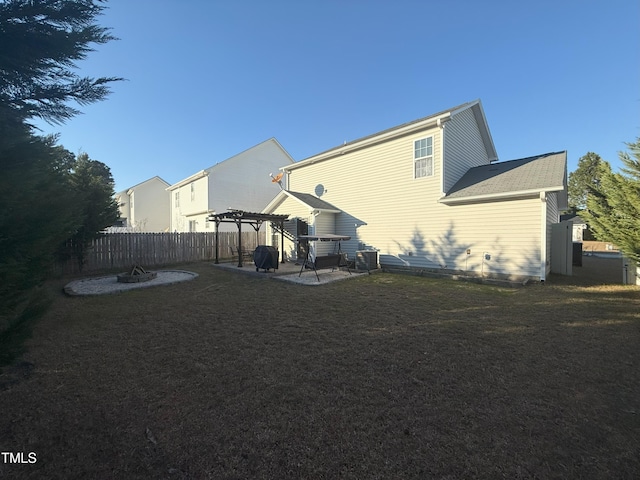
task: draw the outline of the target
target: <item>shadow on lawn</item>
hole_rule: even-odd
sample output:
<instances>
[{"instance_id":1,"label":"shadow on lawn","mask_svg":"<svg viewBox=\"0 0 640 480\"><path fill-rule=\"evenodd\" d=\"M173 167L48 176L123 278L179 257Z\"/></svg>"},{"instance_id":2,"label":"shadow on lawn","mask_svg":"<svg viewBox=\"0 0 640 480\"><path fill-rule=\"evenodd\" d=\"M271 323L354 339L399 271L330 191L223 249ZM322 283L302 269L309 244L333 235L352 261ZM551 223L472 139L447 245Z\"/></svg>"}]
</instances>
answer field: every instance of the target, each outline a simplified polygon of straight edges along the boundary
<instances>
[{"instance_id":1,"label":"shadow on lawn","mask_svg":"<svg viewBox=\"0 0 640 480\"><path fill-rule=\"evenodd\" d=\"M201 274L195 281L108 297L68 298L60 295L36 330L27 359L35 365L30 378L0 392L0 428L9 446L22 446L38 453L38 464L17 466L40 478L346 478L638 478L640 467L637 448L640 425L638 347L640 341L638 288L535 285L514 289L384 273L311 289L224 271L204 264L187 268ZM14 466L0 465L0 475L13 472ZM622 291L626 296L614 302L611 291Z\"/></svg>"},{"instance_id":2,"label":"shadow on lawn","mask_svg":"<svg viewBox=\"0 0 640 480\"><path fill-rule=\"evenodd\" d=\"M573 266L571 276L567 276L555 274L551 274L548 279L549 283L556 285L591 286L610 285L621 285L623 280L623 264L621 258L603 258L592 256L582 256L582 266Z\"/></svg>"}]
</instances>

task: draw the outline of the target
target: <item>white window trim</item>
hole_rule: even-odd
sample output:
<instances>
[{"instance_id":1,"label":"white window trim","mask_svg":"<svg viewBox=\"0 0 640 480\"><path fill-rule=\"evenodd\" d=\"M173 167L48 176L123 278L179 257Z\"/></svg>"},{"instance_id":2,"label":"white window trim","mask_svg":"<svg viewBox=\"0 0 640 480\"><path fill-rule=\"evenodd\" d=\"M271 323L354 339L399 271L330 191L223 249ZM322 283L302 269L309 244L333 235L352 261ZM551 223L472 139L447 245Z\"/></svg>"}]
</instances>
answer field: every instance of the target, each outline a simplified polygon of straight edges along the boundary
<instances>
[{"instance_id":1,"label":"white window trim","mask_svg":"<svg viewBox=\"0 0 640 480\"><path fill-rule=\"evenodd\" d=\"M415 139L412 142L412 152L413 162L412 166L413 170L413 178L416 179L426 178L430 178L435 176L435 166L434 151L435 135L428 135L428 136ZM429 139L431 139L431 155L420 157L415 157L416 142ZM422 159L431 160L431 173L423 176L416 176L416 161Z\"/></svg>"}]
</instances>

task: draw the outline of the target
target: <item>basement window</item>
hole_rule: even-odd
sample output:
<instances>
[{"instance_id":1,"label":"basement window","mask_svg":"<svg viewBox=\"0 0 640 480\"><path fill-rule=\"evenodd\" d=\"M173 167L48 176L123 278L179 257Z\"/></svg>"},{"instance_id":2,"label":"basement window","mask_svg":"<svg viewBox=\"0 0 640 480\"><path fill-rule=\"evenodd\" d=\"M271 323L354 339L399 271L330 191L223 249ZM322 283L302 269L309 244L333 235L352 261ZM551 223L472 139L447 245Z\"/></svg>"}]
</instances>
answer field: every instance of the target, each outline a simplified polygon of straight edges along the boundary
<instances>
[{"instance_id":1,"label":"basement window","mask_svg":"<svg viewBox=\"0 0 640 480\"><path fill-rule=\"evenodd\" d=\"M419 178L431 176L433 175L433 136L414 141L414 178Z\"/></svg>"}]
</instances>

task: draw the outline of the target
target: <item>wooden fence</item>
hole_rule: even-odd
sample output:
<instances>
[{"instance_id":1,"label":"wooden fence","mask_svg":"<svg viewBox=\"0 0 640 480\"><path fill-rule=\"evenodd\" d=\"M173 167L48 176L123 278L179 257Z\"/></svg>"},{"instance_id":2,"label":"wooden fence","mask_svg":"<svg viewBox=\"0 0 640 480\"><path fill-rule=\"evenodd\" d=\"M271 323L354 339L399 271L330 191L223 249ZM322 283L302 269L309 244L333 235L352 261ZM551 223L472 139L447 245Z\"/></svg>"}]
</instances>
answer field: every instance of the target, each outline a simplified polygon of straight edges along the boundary
<instances>
[{"instance_id":1,"label":"wooden fence","mask_svg":"<svg viewBox=\"0 0 640 480\"><path fill-rule=\"evenodd\" d=\"M137 264L146 268L150 267L200 261L213 261L215 257L215 232L205 233L117 233L107 234L95 239L86 255L85 263L81 270L76 258L71 258L56 266L56 274L69 274L93 272L121 268L125 270ZM220 260L231 259L231 254L230 246L238 246L238 232L218 232L218 254ZM242 244L244 248L253 250L257 245L265 243L265 232L242 232Z\"/></svg>"}]
</instances>

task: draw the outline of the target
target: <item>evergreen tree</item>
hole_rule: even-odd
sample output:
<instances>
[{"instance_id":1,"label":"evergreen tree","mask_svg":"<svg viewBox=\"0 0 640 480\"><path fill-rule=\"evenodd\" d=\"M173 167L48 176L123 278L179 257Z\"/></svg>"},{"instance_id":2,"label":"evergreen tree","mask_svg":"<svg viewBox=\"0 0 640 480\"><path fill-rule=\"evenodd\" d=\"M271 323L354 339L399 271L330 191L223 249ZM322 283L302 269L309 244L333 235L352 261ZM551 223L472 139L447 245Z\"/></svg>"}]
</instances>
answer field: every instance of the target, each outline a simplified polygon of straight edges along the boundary
<instances>
[{"instance_id":1,"label":"evergreen tree","mask_svg":"<svg viewBox=\"0 0 640 480\"><path fill-rule=\"evenodd\" d=\"M83 196L73 190L71 182L76 164L75 156L56 143L56 137L37 137L28 120L38 117L52 123L61 123L80 112L68 102L84 105L104 99L109 92L109 83L120 79L112 77L91 78L79 76L75 70L78 62L87 56L93 44L103 44L113 39L108 30L94 23L104 9L102 0L0 0L0 365L9 361L15 353L16 339L23 339L30 323L43 309L42 295L35 288L48 276L55 254L64 240L77 233L82 226L91 227L86 205L94 200L91 195ZM105 184L112 186L110 172ZM103 204L108 213L112 211L111 206Z\"/></svg>"},{"instance_id":2,"label":"evergreen tree","mask_svg":"<svg viewBox=\"0 0 640 480\"><path fill-rule=\"evenodd\" d=\"M70 186L71 173L76 161L75 156L56 144L53 137L42 138L35 135L28 119L41 118L54 123L64 121L77 113L67 102L74 101L82 105L101 100L109 93L107 85L117 78L85 78L73 71L78 61L86 58L93 44L102 44L114 39L105 28L98 26L95 21L105 8L101 0L0 0L0 257L0 283L10 289L14 283L19 292L39 283L48 271L45 267L56 251L60 242L75 233L78 226L83 224L83 210L80 202ZM112 185L112 180L106 179L108 185Z\"/></svg>"},{"instance_id":3,"label":"evergreen tree","mask_svg":"<svg viewBox=\"0 0 640 480\"><path fill-rule=\"evenodd\" d=\"M574 212L580 211L586 209L589 189L593 187L598 187L600 180L600 166L603 161L600 156L593 152L589 152L579 159L577 169L569 174L568 181L568 202L570 209Z\"/></svg>"},{"instance_id":4,"label":"evergreen tree","mask_svg":"<svg viewBox=\"0 0 640 480\"><path fill-rule=\"evenodd\" d=\"M0 0L0 91L0 121L5 122L17 119L22 121L34 117L44 119L51 123L61 123L79 113L77 109L70 106L67 102L72 100L83 106L103 99L109 94L108 84L119 79L112 77L91 78L79 76L75 70L78 61L84 59L92 51L91 44L103 44L115 39L107 29L94 23L105 7L92 0Z\"/></svg>"},{"instance_id":5,"label":"evergreen tree","mask_svg":"<svg viewBox=\"0 0 640 480\"><path fill-rule=\"evenodd\" d=\"M592 187L587 202L588 209L584 214L586 220L597 239L615 244L625 255L635 261L640 263L640 137L635 142L627 144L631 153L620 152L619 157L624 166L619 174L612 172L610 165L606 162L601 163L599 171L600 181L599 185Z\"/></svg>"},{"instance_id":6,"label":"evergreen tree","mask_svg":"<svg viewBox=\"0 0 640 480\"><path fill-rule=\"evenodd\" d=\"M74 253L81 267L84 265L87 250L93 239L97 238L105 228L114 224L119 217L119 209L114 197L114 181L108 166L101 162L90 159L88 154L81 152L73 166L73 173L70 178L70 185L77 198L77 205L81 207L80 222L76 227L75 231L71 238L71 242L74 247Z\"/></svg>"},{"instance_id":7,"label":"evergreen tree","mask_svg":"<svg viewBox=\"0 0 640 480\"><path fill-rule=\"evenodd\" d=\"M21 138L14 137L8 146L0 140L0 157L3 163L0 169L0 282L0 311L15 307L22 294L41 282L50 271L53 255L60 244L73 233L79 212L75 206L75 196L70 188L70 172L69 152L59 147L54 147L55 137L34 137L24 127Z\"/></svg>"}]
</instances>

